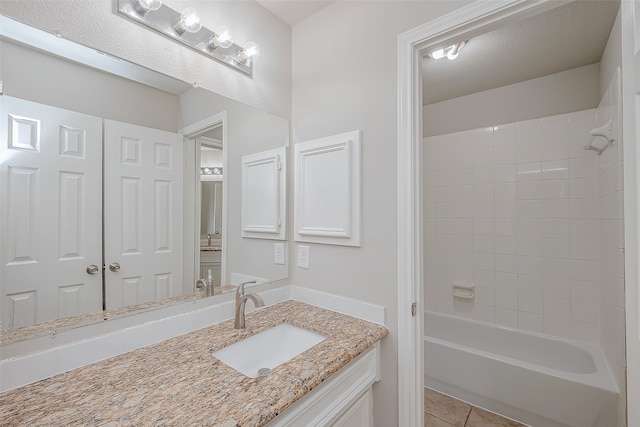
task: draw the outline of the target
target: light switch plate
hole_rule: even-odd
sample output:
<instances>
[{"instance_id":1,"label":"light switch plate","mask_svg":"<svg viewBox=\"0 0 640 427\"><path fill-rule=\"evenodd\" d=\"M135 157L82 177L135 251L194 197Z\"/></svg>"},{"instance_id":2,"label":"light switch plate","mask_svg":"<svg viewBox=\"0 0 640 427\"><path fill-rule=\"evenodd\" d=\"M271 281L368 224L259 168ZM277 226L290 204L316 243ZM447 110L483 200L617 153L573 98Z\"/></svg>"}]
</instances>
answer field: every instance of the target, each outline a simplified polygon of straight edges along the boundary
<instances>
[{"instance_id":1,"label":"light switch plate","mask_svg":"<svg viewBox=\"0 0 640 427\"><path fill-rule=\"evenodd\" d=\"M309 269L310 250L309 246L303 245L299 245L298 248L298 267L302 268Z\"/></svg>"},{"instance_id":2,"label":"light switch plate","mask_svg":"<svg viewBox=\"0 0 640 427\"><path fill-rule=\"evenodd\" d=\"M283 242L278 242L274 243L274 248L275 264L284 265L285 263L285 247Z\"/></svg>"}]
</instances>

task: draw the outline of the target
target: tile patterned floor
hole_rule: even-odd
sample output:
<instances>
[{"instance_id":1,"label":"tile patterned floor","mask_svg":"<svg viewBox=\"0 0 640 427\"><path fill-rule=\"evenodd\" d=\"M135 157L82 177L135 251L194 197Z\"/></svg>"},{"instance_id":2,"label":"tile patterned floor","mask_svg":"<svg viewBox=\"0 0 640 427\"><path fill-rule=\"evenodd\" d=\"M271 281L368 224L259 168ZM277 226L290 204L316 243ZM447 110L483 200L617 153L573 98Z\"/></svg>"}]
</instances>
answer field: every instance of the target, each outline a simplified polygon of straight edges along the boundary
<instances>
[{"instance_id":1,"label":"tile patterned floor","mask_svg":"<svg viewBox=\"0 0 640 427\"><path fill-rule=\"evenodd\" d=\"M426 388L424 389L425 419L425 427L526 427L525 425L500 416L462 402L433 390Z\"/></svg>"}]
</instances>

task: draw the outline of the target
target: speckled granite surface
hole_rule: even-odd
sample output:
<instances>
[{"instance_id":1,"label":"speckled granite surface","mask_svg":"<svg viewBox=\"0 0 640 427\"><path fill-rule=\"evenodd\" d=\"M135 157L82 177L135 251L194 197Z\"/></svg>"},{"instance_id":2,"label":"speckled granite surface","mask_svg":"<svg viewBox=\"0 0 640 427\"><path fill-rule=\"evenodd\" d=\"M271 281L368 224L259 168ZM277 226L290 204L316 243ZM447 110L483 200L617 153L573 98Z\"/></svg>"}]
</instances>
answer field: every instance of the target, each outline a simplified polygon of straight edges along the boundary
<instances>
[{"instance_id":1,"label":"speckled granite surface","mask_svg":"<svg viewBox=\"0 0 640 427\"><path fill-rule=\"evenodd\" d=\"M261 426L265 424L386 335L388 331L382 326L295 301L286 301L247 315L247 330L240 331L233 329L233 319L197 331L25 386L0 395L0 426L62 426L75 425L98 426L150 425L177 426ZM213 357L211 352L282 322L288 322L329 337L300 355L257 378L246 377Z\"/></svg>"},{"instance_id":2,"label":"speckled granite surface","mask_svg":"<svg viewBox=\"0 0 640 427\"><path fill-rule=\"evenodd\" d=\"M84 326L100 322L109 319L116 318L155 309L162 307L187 301L204 298L210 296L235 291L236 286L232 285L224 285L215 288L213 295L207 295L205 291L201 290L189 294L133 305L103 311L95 313L63 318L6 331L0 332L0 344L4 345L23 340L41 336L55 334L59 332Z\"/></svg>"}]
</instances>

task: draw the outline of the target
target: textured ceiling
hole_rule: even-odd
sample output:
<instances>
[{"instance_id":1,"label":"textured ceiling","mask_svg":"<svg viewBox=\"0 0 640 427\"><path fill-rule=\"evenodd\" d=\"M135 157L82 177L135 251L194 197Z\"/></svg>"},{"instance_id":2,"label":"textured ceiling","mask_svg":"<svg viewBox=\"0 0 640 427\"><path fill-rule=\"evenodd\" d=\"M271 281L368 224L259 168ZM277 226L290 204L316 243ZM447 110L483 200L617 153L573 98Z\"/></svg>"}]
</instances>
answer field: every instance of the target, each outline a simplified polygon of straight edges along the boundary
<instances>
[{"instance_id":1,"label":"textured ceiling","mask_svg":"<svg viewBox=\"0 0 640 427\"><path fill-rule=\"evenodd\" d=\"M257 0L258 3L284 22L292 26L300 22L334 1L332 0Z\"/></svg>"},{"instance_id":2,"label":"textured ceiling","mask_svg":"<svg viewBox=\"0 0 640 427\"><path fill-rule=\"evenodd\" d=\"M618 1L579 0L522 21L470 39L455 61L443 59L437 61L425 56L423 63L423 104L425 105L532 79L582 66L599 62L605 47L619 7Z\"/></svg>"}]
</instances>

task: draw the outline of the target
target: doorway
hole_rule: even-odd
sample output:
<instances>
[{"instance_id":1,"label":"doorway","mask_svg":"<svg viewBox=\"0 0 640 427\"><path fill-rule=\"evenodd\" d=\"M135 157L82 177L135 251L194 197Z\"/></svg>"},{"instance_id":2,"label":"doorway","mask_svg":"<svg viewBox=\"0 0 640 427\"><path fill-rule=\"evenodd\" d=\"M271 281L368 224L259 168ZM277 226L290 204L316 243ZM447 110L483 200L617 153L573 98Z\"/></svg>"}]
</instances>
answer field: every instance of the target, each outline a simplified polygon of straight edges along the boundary
<instances>
[{"instance_id":1,"label":"doorway","mask_svg":"<svg viewBox=\"0 0 640 427\"><path fill-rule=\"evenodd\" d=\"M399 36L398 106L399 110L398 151L398 195L399 219L398 223L399 323L399 377L400 425L422 425L422 406L423 350L422 346L423 328L423 317L420 311L407 310L414 304L422 306L424 299L422 286L423 280L423 251L421 239L415 236L422 236L422 198L421 177L422 103L420 66L422 59L429 51L449 46L457 39L469 39L489 30L550 10L558 5L545 2L504 2L475 3ZM632 164L630 169L625 166L625 175L631 168L631 174L637 174L636 165ZM630 236L635 248L637 237ZM630 200L636 204L633 194Z\"/></svg>"}]
</instances>

